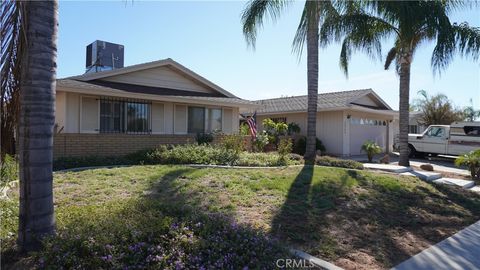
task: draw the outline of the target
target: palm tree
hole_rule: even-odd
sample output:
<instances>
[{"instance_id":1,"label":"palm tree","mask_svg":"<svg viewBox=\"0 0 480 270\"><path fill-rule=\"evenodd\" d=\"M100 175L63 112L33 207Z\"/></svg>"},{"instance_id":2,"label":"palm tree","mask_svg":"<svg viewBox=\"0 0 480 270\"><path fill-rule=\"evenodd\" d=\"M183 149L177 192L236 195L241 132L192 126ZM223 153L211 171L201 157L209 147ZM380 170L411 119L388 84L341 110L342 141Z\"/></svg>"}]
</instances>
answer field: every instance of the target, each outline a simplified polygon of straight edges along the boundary
<instances>
[{"instance_id":1,"label":"palm tree","mask_svg":"<svg viewBox=\"0 0 480 270\"><path fill-rule=\"evenodd\" d=\"M476 110L473 104L473 100L471 97L470 101L470 105L464 108L463 112L465 121L471 122L475 121L476 118L480 117L480 110Z\"/></svg>"},{"instance_id":2,"label":"palm tree","mask_svg":"<svg viewBox=\"0 0 480 270\"><path fill-rule=\"evenodd\" d=\"M308 95L307 118L307 136L306 151L304 157L307 161L314 161L316 154L316 120L318 92L318 64L319 26L328 14L336 15L336 10L330 1L306 1L297 31L292 45L293 51L301 55L305 41L307 48L307 65ZM247 5L242 15L243 32L248 44L255 47L255 43L258 29L262 26L264 18L269 15L275 21L281 13L293 1L281 0L252 0Z\"/></svg>"},{"instance_id":3,"label":"palm tree","mask_svg":"<svg viewBox=\"0 0 480 270\"><path fill-rule=\"evenodd\" d=\"M430 41L436 42L431 59L431 65L434 71L440 72L447 67L456 53L478 60L480 53L480 28L471 27L466 23L457 24L451 23L448 14L455 9L469 6L466 2L458 1L438 0L436 1L357 1L355 9L351 9L339 18L334 18L325 21L320 32L320 39L322 47L328 45L331 40L342 41L342 46L340 56L340 65L344 72L348 75L348 66L353 50L362 50L374 59L381 58L381 52L382 42L394 40L393 45L387 54L384 66L387 70L394 61L399 78L399 97L400 131L399 138L400 152L399 165L409 166L408 151L409 96L410 90L410 78L411 66L415 52L421 44Z\"/></svg>"},{"instance_id":4,"label":"palm tree","mask_svg":"<svg viewBox=\"0 0 480 270\"><path fill-rule=\"evenodd\" d=\"M4 1L1 6L2 18L2 40L4 33L13 45L2 46L2 80L8 78L19 81L19 100L20 108L18 133L20 177L20 200L18 244L22 250L32 250L40 247L40 239L44 236L53 233L55 228L52 181L52 153L55 104L55 81L57 48L56 44L58 23L58 3L54 1L33 1L29 2L13 1ZM11 60L4 57L7 50L14 58L15 66L20 67L20 72L14 73L10 69L3 73L5 62ZM9 25L14 23L20 28L22 35L18 35L12 38L12 31L3 32Z\"/></svg>"}]
</instances>

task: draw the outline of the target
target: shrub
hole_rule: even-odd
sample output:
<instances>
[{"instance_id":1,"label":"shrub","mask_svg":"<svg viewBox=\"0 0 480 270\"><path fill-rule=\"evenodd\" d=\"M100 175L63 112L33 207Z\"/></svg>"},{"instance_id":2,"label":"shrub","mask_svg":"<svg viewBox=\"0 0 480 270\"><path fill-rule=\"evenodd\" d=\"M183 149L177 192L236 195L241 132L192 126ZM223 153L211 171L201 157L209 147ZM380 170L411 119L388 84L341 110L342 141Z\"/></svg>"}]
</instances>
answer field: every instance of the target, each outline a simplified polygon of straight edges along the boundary
<instances>
[{"instance_id":1,"label":"shrub","mask_svg":"<svg viewBox=\"0 0 480 270\"><path fill-rule=\"evenodd\" d=\"M288 135L292 135L300 133L301 130L298 124L293 122L292 122L288 124Z\"/></svg>"},{"instance_id":2,"label":"shrub","mask_svg":"<svg viewBox=\"0 0 480 270\"><path fill-rule=\"evenodd\" d=\"M472 179L480 179L480 149L477 149L466 154L459 156L455 161L455 165L458 166L466 166L468 167L471 174Z\"/></svg>"},{"instance_id":3,"label":"shrub","mask_svg":"<svg viewBox=\"0 0 480 270\"><path fill-rule=\"evenodd\" d=\"M251 135L250 133L250 129L248 125L249 124L243 123L242 123L239 128L239 134L244 136Z\"/></svg>"},{"instance_id":4,"label":"shrub","mask_svg":"<svg viewBox=\"0 0 480 270\"><path fill-rule=\"evenodd\" d=\"M62 157L55 160L53 164L53 170L61 170L65 169L85 167L98 166L103 166L124 165L128 165L141 164L139 163L135 163L129 160L125 157L121 157L89 156L84 157Z\"/></svg>"},{"instance_id":5,"label":"shrub","mask_svg":"<svg viewBox=\"0 0 480 270\"><path fill-rule=\"evenodd\" d=\"M282 138L279 143L277 151L279 155L279 163L283 164L284 165L288 165L288 154L290 154L292 150L292 140L289 138Z\"/></svg>"},{"instance_id":6,"label":"shrub","mask_svg":"<svg viewBox=\"0 0 480 270\"><path fill-rule=\"evenodd\" d=\"M367 153L367 157L369 162L372 162L373 156L382 152L382 148L376 143L372 141L368 140L366 141L365 141L361 147L361 151L363 151Z\"/></svg>"},{"instance_id":7,"label":"shrub","mask_svg":"<svg viewBox=\"0 0 480 270\"><path fill-rule=\"evenodd\" d=\"M213 142L214 137L212 133L197 133L196 136L196 141L198 145L207 144L211 144L209 143Z\"/></svg>"},{"instance_id":8,"label":"shrub","mask_svg":"<svg viewBox=\"0 0 480 270\"><path fill-rule=\"evenodd\" d=\"M260 152L264 151L265 146L269 143L269 137L265 130L261 133L257 133L257 135L252 145L253 145L253 150L256 152Z\"/></svg>"},{"instance_id":9,"label":"shrub","mask_svg":"<svg viewBox=\"0 0 480 270\"><path fill-rule=\"evenodd\" d=\"M189 144L185 145L162 145L155 149L145 150L140 151L121 157L73 157L57 159L54 163L54 170L83 167L98 166L131 165L156 164L197 164L220 165L259 166L276 166L292 164L300 164L300 162L291 159L289 153L291 149L291 144L286 143L282 148L282 154L272 153L264 153L264 155L257 155L243 151L243 137L236 135L226 136L224 141L217 146Z\"/></svg>"},{"instance_id":10,"label":"shrub","mask_svg":"<svg viewBox=\"0 0 480 270\"><path fill-rule=\"evenodd\" d=\"M296 140L294 145L293 152L295 153L303 156L305 154L306 148L306 137L302 136ZM323 154L326 150L326 149L322 142L322 141L317 138L316 139L316 150L318 150L322 152Z\"/></svg>"},{"instance_id":11,"label":"shrub","mask_svg":"<svg viewBox=\"0 0 480 270\"><path fill-rule=\"evenodd\" d=\"M17 160L13 157L7 154L6 154L1 161L0 166L0 189L5 187L10 183L14 181L18 180L18 164Z\"/></svg>"},{"instance_id":12,"label":"shrub","mask_svg":"<svg viewBox=\"0 0 480 270\"><path fill-rule=\"evenodd\" d=\"M274 144L277 146L279 142L279 136L286 135L286 134L288 130L288 126L286 123L280 122L277 123L272 120L269 118L262 120L262 124L269 137L269 142Z\"/></svg>"},{"instance_id":13,"label":"shrub","mask_svg":"<svg viewBox=\"0 0 480 270\"><path fill-rule=\"evenodd\" d=\"M254 153L242 152L239 159L237 163L238 166L248 166L261 167L278 166L293 165L297 165L302 164L301 160L290 159L288 155L287 160L287 164L281 162L280 157L277 153L272 152L268 153Z\"/></svg>"},{"instance_id":14,"label":"shrub","mask_svg":"<svg viewBox=\"0 0 480 270\"><path fill-rule=\"evenodd\" d=\"M302 162L304 160L303 156L298 154L292 153L289 155L289 159L296 162L299 161L297 162Z\"/></svg>"},{"instance_id":15,"label":"shrub","mask_svg":"<svg viewBox=\"0 0 480 270\"><path fill-rule=\"evenodd\" d=\"M356 161L339 159L327 156L317 156L315 163L316 165L325 166L338 167L363 170L363 164Z\"/></svg>"},{"instance_id":16,"label":"shrub","mask_svg":"<svg viewBox=\"0 0 480 270\"><path fill-rule=\"evenodd\" d=\"M238 153L245 150L245 144L244 137L240 135L232 134L230 135L226 135L222 138L220 146L228 150L232 150Z\"/></svg>"}]
</instances>

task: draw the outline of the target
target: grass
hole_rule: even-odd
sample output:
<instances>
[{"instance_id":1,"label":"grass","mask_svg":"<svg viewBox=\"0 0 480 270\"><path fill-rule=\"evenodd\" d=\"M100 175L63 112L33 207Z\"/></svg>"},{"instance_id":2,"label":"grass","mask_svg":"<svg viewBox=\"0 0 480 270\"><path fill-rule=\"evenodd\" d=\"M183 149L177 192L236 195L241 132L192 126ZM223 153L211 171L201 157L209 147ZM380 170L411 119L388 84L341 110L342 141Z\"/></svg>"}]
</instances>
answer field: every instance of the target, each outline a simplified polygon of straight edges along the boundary
<instances>
[{"instance_id":1,"label":"grass","mask_svg":"<svg viewBox=\"0 0 480 270\"><path fill-rule=\"evenodd\" d=\"M77 235L94 237L98 246L79 245L88 250L105 253L104 246L114 240L119 245L128 245L140 241L130 232L135 231L142 232L141 240L147 242L164 243L165 239L149 239L149 235L168 235L172 233L170 227L176 222L193 225L200 220L205 224L205 229L196 229L192 232L199 243L192 250L172 243L164 244L164 248L170 250L185 249L183 253L198 254L205 250L205 240L225 237L208 248L217 248L217 255L229 252L243 253L254 248L229 237L215 234L215 224L209 224L212 215L219 215L238 222L239 227L248 228L249 234L264 235L328 260L347 269L382 269L391 267L427 247L449 236L480 218L480 195L449 187L432 185L410 177L401 177L347 169L313 166L266 169L221 169L158 165L89 170L78 172L56 173L54 189L58 231L57 244L66 252L72 249L81 254L86 251L59 244L59 239L64 243L75 243ZM2 201L2 217L0 236L4 243L2 263L15 237L17 204L14 200L10 202ZM276 249L264 258L247 254L244 260L272 258L276 256L284 256L281 249ZM53 259L53 247L35 258ZM99 259L95 266L107 267ZM267 243L255 252L264 252ZM207 263L217 260L213 257L208 257ZM186 256L182 262L192 263ZM178 236L186 233L175 231ZM79 260L85 257L75 256ZM80 264L72 261L72 265Z\"/></svg>"}]
</instances>

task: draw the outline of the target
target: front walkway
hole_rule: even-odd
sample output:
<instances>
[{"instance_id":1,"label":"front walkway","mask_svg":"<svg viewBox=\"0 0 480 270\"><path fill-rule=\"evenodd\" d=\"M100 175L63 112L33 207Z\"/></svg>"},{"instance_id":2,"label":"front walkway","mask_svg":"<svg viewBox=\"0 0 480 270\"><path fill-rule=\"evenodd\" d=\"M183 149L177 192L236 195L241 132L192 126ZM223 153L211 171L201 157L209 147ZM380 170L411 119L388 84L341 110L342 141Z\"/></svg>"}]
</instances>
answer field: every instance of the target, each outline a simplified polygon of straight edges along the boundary
<instances>
[{"instance_id":1,"label":"front walkway","mask_svg":"<svg viewBox=\"0 0 480 270\"><path fill-rule=\"evenodd\" d=\"M480 269L480 220L472 225L443 241L425 250L396 266L391 270L409 270L413 269L418 270L447 270L458 269L467 270Z\"/></svg>"}]
</instances>

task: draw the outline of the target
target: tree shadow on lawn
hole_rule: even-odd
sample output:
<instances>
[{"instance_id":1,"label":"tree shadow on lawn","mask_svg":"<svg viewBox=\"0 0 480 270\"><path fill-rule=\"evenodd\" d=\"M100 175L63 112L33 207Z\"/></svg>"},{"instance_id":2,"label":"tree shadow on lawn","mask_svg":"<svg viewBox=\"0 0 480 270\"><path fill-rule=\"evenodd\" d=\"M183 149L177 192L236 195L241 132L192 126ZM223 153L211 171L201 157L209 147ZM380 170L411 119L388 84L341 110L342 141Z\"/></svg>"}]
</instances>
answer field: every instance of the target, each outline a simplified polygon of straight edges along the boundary
<instances>
[{"instance_id":1,"label":"tree shadow on lawn","mask_svg":"<svg viewBox=\"0 0 480 270\"><path fill-rule=\"evenodd\" d=\"M460 193L440 187L430 189L423 186L426 184L412 178L396 178L384 175L365 173L353 170L340 170L331 173L342 173L338 180L330 181L324 177L318 181L313 166L304 166L292 184L284 204L272 221L272 233L281 239L287 241L294 246L321 257L331 260L346 268L361 268L370 269L391 267L419 252L430 245L440 241L479 218L479 210L473 210L480 206L477 199L471 199ZM405 181L418 181L418 185L410 188ZM456 205L449 205L449 199Z\"/></svg>"},{"instance_id":2,"label":"tree shadow on lawn","mask_svg":"<svg viewBox=\"0 0 480 270\"><path fill-rule=\"evenodd\" d=\"M124 266L161 269L165 268L214 269L236 269L245 267L254 268L273 268L276 259L289 257L286 250L263 233L248 226L238 224L234 221L232 209L224 207L204 190L188 189L185 181L195 181L205 175L209 170L183 167L167 172L158 181L154 181L149 189L143 195L136 198L108 202L104 205L70 206L61 213L62 225L58 231L58 235L46 244L46 249L39 254L44 267L61 265L66 268L123 268Z\"/></svg>"}]
</instances>

